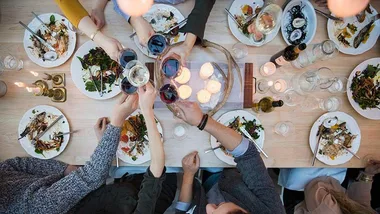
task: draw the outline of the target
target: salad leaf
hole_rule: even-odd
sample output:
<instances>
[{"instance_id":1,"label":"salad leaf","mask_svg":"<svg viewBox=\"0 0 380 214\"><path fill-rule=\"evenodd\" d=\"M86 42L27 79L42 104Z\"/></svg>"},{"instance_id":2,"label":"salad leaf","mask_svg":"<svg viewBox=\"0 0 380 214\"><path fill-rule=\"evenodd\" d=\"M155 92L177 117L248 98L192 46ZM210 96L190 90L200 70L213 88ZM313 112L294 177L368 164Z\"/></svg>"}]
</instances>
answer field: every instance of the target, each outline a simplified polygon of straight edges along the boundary
<instances>
[{"instance_id":1,"label":"salad leaf","mask_svg":"<svg viewBox=\"0 0 380 214\"><path fill-rule=\"evenodd\" d=\"M56 20L55 21L55 16L53 15L50 16L50 21L49 25L54 25Z\"/></svg>"},{"instance_id":2,"label":"salad leaf","mask_svg":"<svg viewBox=\"0 0 380 214\"><path fill-rule=\"evenodd\" d=\"M84 59L78 56L77 57L81 63L83 69L88 69L88 65L84 62Z\"/></svg>"}]
</instances>

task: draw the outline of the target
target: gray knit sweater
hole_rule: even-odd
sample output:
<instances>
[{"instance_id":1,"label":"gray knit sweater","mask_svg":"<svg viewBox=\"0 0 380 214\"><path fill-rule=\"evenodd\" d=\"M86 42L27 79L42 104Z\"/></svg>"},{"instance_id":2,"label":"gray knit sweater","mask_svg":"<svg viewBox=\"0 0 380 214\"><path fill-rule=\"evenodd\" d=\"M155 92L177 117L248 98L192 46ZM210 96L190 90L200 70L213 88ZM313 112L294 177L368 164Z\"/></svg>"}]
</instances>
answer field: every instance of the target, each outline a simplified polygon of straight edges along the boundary
<instances>
[{"instance_id":1,"label":"gray knit sweater","mask_svg":"<svg viewBox=\"0 0 380 214\"><path fill-rule=\"evenodd\" d=\"M91 160L82 167L66 176L62 175L67 166L67 164L54 160L42 160L34 158L13 158L0 163L0 213L34 213L32 214L41 213L47 214L54 213L64 213L68 211L90 192L100 187L105 181L107 177L109 168L116 153L117 148L120 136L120 129L109 124L101 141L91 157Z\"/></svg>"}]
</instances>

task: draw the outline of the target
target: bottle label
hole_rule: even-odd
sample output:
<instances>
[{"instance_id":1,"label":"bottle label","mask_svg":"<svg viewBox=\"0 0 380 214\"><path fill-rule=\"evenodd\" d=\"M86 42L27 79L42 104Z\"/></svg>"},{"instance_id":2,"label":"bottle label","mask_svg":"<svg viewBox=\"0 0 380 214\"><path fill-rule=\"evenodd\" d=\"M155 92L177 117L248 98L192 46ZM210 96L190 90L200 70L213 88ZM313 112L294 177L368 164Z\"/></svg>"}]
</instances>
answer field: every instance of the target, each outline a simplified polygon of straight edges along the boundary
<instances>
[{"instance_id":1,"label":"bottle label","mask_svg":"<svg viewBox=\"0 0 380 214\"><path fill-rule=\"evenodd\" d=\"M275 61L277 64L282 66L283 65L290 63L289 62L285 60L286 59L282 56L281 56L277 58L276 57Z\"/></svg>"}]
</instances>

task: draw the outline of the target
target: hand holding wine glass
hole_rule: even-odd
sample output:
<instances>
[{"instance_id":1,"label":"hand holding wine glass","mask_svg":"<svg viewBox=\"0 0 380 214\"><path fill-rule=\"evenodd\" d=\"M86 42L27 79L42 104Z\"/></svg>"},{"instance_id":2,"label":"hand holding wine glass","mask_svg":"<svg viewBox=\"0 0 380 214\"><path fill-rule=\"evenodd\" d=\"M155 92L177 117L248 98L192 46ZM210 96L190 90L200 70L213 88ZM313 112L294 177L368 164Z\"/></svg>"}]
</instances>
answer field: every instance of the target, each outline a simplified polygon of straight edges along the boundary
<instances>
[{"instance_id":1,"label":"hand holding wine glass","mask_svg":"<svg viewBox=\"0 0 380 214\"><path fill-rule=\"evenodd\" d=\"M116 104L113 110L113 112L110 120L111 125L118 127L121 127L127 117L131 114L137 109L139 101L139 99L138 95L129 95L123 94L119 101Z\"/></svg>"},{"instance_id":2,"label":"hand holding wine glass","mask_svg":"<svg viewBox=\"0 0 380 214\"><path fill-rule=\"evenodd\" d=\"M152 112L153 114L153 106L157 93L156 89L153 86L149 81L146 85L138 88L139 101L141 110L144 115L149 113Z\"/></svg>"}]
</instances>

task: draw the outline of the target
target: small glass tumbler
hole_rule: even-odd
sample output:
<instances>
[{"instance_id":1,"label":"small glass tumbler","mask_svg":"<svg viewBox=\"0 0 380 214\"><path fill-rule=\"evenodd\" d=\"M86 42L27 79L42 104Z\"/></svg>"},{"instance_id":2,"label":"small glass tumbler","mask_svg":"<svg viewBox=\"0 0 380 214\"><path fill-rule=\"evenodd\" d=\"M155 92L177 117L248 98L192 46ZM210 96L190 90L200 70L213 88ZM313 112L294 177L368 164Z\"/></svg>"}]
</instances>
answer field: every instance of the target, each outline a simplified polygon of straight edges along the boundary
<instances>
[{"instance_id":1,"label":"small glass tumbler","mask_svg":"<svg viewBox=\"0 0 380 214\"><path fill-rule=\"evenodd\" d=\"M7 86L5 82L1 80L0 81L0 98L4 96L5 96L5 95L7 92Z\"/></svg>"},{"instance_id":2,"label":"small glass tumbler","mask_svg":"<svg viewBox=\"0 0 380 214\"><path fill-rule=\"evenodd\" d=\"M232 51L233 55L236 59L240 59L245 58L248 54L248 47L244 44L239 42L235 44L234 44L232 48Z\"/></svg>"},{"instance_id":3,"label":"small glass tumbler","mask_svg":"<svg viewBox=\"0 0 380 214\"><path fill-rule=\"evenodd\" d=\"M19 59L16 57L9 54L5 56L0 56L0 73L3 71L7 70L12 71L17 71L22 69L23 67L23 61L20 59Z\"/></svg>"},{"instance_id":4,"label":"small glass tumbler","mask_svg":"<svg viewBox=\"0 0 380 214\"><path fill-rule=\"evenodd\" d=\"M262 79L257 82L257 91L262 94L263 94L269 91L269 90L273 85L273 81L269 81L265 79Z\"/></svg>"},{"instance_id":5,"label":"small glass tumbler","mask_svg":"<svg viewBox=\"0 0 380 214\"><path fill-rule=\"evenodd\" d=\"M348 79L345 77L337 77L335 82L328 88L328 91L332 93L343 93L347 91L347 85Z\"/></svg>"},{"instance_id":6,"label":"small glass tumbler","mask_svg":"<svg viewBox=\"0 0 380 214\"><path fill-rule=\"evenodd\" d=\"M294 133L295 128L293 123L289 121L284 121L286 122L280 122L276 124L274 128L274 132L279 135L286 137L293 133Z\"/></svg>"},{"instance_id":7,"label":"small glass tumbler","mask_svg":"<svg viewBox=\"0 0 380 214\"><path fill-rule=\"evenodd\" d=\"M340 107L342 103L341 99L338 97L333 96L328 98L320 100L320 108L323 110L331 112L333 111L337 111Z\"/></svg>"}]
</instances>

